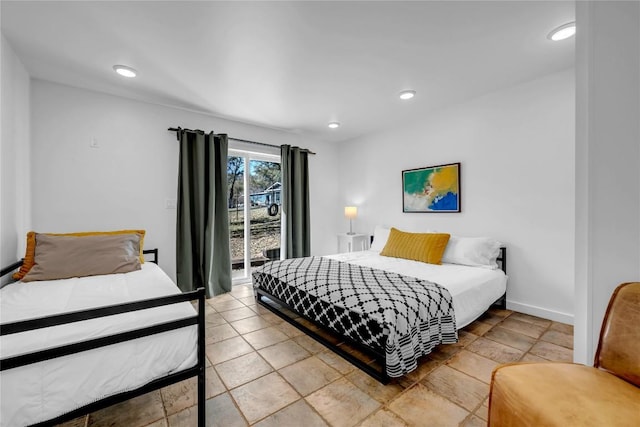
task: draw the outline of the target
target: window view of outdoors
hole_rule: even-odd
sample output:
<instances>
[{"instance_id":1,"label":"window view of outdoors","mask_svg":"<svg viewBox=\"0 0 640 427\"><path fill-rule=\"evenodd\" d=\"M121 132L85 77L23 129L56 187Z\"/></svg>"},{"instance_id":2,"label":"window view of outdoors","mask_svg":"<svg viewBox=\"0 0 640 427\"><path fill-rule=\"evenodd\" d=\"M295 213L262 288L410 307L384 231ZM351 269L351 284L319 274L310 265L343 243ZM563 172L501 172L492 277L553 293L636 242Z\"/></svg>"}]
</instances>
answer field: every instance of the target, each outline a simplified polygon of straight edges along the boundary
<instances>
[{"instance_id":1,"label":"window view of outdoors","mask_svg":"<svg viewBox=\"0 0 640 427\"><path fill-rule=\"evenodd\" d=\"M248 272L245 268L245 202L249 208L249 215L248 219L249 228L250 262L252 266L260 265L271 258L279 258L281 204L280 163L258 160L248 160L248 178L249 188L246 192L244 176L246 169L246 157L228 156L228 199L231 253L233 277L238 278L247 277Z\"/></svg>"}]
</instances>

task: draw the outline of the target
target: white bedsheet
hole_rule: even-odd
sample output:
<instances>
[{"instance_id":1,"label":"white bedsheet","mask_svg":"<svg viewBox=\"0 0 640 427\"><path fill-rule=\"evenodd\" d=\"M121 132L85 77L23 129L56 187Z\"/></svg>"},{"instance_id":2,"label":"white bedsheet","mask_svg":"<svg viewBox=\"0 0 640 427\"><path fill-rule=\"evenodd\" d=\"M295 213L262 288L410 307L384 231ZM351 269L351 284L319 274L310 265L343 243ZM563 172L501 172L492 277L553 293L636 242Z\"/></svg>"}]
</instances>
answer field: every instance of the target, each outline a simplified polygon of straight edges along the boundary
<instances>
[{"instance_id":1,"label":"white bedsheet","mask_svg":"<svg viewBox=\"0 0 640 427\"><path fill-rule=\"evenodd\" d=\"M447 288L452 296L457 328L457 330L469 324L483 313L501 296L505 293L507 277L502 270L496 270L452 264L437 265L397 258L380 256L378 251L368 250L355 252L330 255L326 257L366 267L390 271L395 273L430 281Z\"/></svg>"},{"instance_id":2,"label":"white bedsheet","mask_svg":"<svg viewBox=\"0 0 640 427\"><path fill-rule=\"evenodd\" d=\"M197 326L188 327L5 371L0 372L0 427L23 426L50 419L110 395L136 388L172 372L194 366L197 361ZM24 283L17 282L0 289L0 322L4 323L78 310L180 293L179 289L159 267L152 263L144 263L141 270L124 274ZM176 304L0 337L0 354L2 358L59 345L112 334L194 315L196 311L189 302Z\"/></svg>"}]
</instances>

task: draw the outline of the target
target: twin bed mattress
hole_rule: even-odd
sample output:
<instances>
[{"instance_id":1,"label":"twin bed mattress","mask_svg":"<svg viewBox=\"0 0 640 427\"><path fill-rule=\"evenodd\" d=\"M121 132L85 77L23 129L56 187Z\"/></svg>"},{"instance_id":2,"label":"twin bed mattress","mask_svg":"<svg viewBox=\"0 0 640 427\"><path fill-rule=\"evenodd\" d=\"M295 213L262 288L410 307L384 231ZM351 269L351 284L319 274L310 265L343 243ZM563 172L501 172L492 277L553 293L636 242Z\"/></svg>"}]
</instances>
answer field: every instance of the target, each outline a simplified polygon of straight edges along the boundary
<instances>
[{"instance_id":1,"label":"twin bed mattress","mask_svg":"<svg viewBox=\"0 0 640 427\"><path fill-rule=\"evenodd\" d=\"M25 426L53 418L108 396L134 389L172 372L195 366L197 362L197 325L163 333L4 371L0 375L0 427ZM141 270L130 273L25 283L15 282L0 289L0 323L6 323L38 317L181 293L172 281L155 263L144 263ZM107 335L195 315L197 311L186 302L126 313L95 319L4 336L0 338L0 357L5 358L52 347Z\"/></svg>"}]
</instances>

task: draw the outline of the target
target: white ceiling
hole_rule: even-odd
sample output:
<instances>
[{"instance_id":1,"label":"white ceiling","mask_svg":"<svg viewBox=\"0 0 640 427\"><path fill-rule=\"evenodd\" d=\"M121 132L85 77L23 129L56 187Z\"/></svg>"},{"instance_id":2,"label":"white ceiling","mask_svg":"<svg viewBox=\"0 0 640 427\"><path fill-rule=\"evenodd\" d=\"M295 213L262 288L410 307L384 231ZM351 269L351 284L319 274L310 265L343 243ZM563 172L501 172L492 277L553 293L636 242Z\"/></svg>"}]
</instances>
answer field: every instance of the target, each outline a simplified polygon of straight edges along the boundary
<instances>
[{"instance_id":1,"label":"white ceiling","mask_svg":"<svg viewBox=\"0 0 640 427\"><path fill-rule=\"evenodd\" d=\"M552 42L545 37L551 29L574 19L574 3L557 1L385 2L270 2L154 2L87 1L81 2L1 1L1 30L33 77L155 103L189 109L239 121L312 135L329 141L346 140L423 117L429 111L574 66L574 41ZM134 79L125 79L112 72L115 64L134 66L140 74ZM403 89L415 89L418 95L411 101L400 101L396 95ZM334 131L326 127L329 121L339 121L343 125Z\"/></svg>"}]
</instances>

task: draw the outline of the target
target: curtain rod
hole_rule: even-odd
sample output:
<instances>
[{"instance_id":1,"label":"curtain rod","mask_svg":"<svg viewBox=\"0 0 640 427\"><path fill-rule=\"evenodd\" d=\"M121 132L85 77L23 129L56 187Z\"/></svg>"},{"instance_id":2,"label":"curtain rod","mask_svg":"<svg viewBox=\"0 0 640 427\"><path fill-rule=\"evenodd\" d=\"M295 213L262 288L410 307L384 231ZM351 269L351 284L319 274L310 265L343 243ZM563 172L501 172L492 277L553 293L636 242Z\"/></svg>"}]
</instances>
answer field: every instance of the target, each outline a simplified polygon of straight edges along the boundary
<instances>
[{"instance_id":1,"label":"curtain rod","mask_svg":"<svg viewBox=\"0 0 640 427\"><path fill-rule=\"evenodd\" d=\"M248 140L229 137L228 139L231 140L252 144L280 149L280 146L259 142ZM204 133L204 131L197 129L193 130L184 128L175 128L171 127L173 128L168 128L168 131L173 131L178 132L182 130L193 132L200 132ZM316 153L306 149L303 150L312 155L316 155Z\"/></svg>"}]
</instances>

